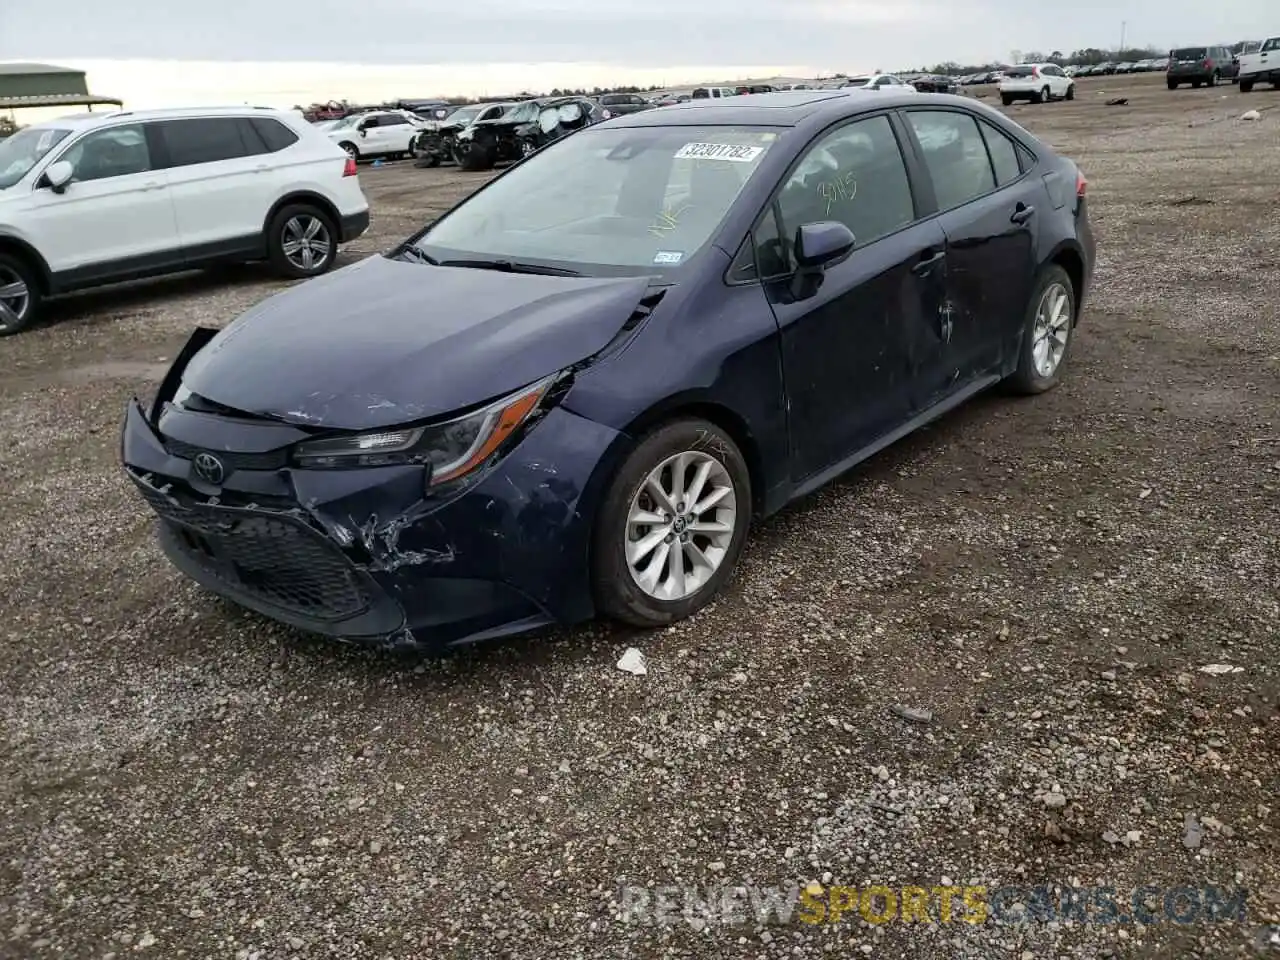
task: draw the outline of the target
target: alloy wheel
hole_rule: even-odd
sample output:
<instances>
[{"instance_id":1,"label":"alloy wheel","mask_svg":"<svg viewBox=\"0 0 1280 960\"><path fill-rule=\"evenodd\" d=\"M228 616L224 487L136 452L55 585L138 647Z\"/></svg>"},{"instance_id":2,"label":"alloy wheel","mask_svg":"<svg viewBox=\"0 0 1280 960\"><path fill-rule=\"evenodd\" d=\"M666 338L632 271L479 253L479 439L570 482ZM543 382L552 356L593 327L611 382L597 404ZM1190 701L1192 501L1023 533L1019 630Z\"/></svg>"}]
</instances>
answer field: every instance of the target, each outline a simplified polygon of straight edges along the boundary
<instances>
[{"instance_id":1,"label":"alloy wheel","mask_svg":"<svg viewBox=\"0 0 1280 960\"><path fill-rule=\"evenodd\" d=\"M1065 353L1070 330L1071 316L1069 293L1061 283L1054 282L1047 286L1038 305L1032 331L1032 359L1037 376L1047 379L1054 375Z\"/></svg>"},{"instance_id":2,"label":"alloy wheel","mask_svg":"<svg viewBox=\"0 0 1280 960\"><path fill-rule=\"evenodd\" d=\"M733 483L726 466L705 451L686 451L667 458L650 472L633 497L627 519L625 548L627 564L636 585L649 596L660 601L681 601L704 587L721 567L731 544L739 517Z\"/></svg>"},{"instance_id":3,"label":"alloy wheel","mask_svg":"<svg viewBox=\"0 0 1280 960\"><path fill-rule=\"evenodd\" d=\"M292 265L304 272L311 272L325 263L329 256L331 248L331 239L328 229L322 220L315 216L306 214L301 214L288 220L284 226L282 248L285 256Z\"/></svg>"},{"instance_id":4,"label":"alloy wheel","mask_svg":"<svg viewBox=\"0 0 1280 960\"><path fill-rule=\"evenodd\" d=\"M30 292L24 279L13 270L0 266L0 328L20 327L30 307L31 299Z\"/></svg>"}]
</instances>

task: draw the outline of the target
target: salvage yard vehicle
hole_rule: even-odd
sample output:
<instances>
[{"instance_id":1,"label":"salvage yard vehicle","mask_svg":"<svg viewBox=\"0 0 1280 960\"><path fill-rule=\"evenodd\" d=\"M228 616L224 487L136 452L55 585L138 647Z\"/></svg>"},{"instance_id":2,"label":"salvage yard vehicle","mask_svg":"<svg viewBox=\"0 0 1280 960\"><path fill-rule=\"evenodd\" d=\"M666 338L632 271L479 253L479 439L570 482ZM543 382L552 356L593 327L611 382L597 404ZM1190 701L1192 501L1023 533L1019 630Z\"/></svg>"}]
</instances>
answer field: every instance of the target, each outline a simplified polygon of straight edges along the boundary
<instances>
[{"instance_id":1,"label":"salvage yard vehicle","mask_svg":"<svg viewBox=\"0 0 1280 960\"><path fill-rule=\"evenodd\" d=\"M196 330L150 403L129 402L121 438L124 470L159 518L160 543L175 566L209 589L268 617L334 638L431 649L605 615L645 628L670 623L705 607L730 580L754 518L769 515L994 384L1037 395L1061 381L1096 252L1081 170L994 109L951 96L798 91L678 105L614 119L563 138L497 177L398 247L271 298L224 328Z\"/></svg>"},{"instance_id":2,"label":"salvage yard vehicle","mask_svg":"<svg viewBox=\"0 0 1280 960\"><path fill-rule=\"evenodd\" d=\"M337 144L356 160L384 157L396 158L408 154L414 140L428 122L412 112L400 110L377 110L346 117L324 131L331 141Z\"/></svg>"},{"instance_id":3,"label":"salvage yard vehicle","mask_svg":"<svg viewBox=\"0 0 1280 960\"><path fill-rule=\"evenodd\" d=\"M844 89L858 89L870 91L900 93L917 92L917 88L893 75L876 73L868 75L846 78L840 86Z\"/></svg>"},{"instance_id":4,"label":"salvage yard vehicle","mask_svg":"<svg viewBox=\"0 0 1280 960\"><path fill-rule=\"evenodd\" d=\"M458 165L466 171L486 171L498 164L515 162L529 155L554 140L570 132L601 121L603 117L602 107L583 96L527 100L504 112L501 116L474 122L458 132L455 137L455 154Z\"/></svg>"},{"instance_id":5,"label":"salvage yard vehicle","mask_svg":"<svg viewBox=\"0 0 1280 960\"><path fill-rule=\"evenodd\" d=\"M484 103L464 106L452 111L442 122L428 125L418 133L411 147L411 151L417 159L419 166L434 167L443 162L454 161L457 153L456 138L458 133L473 123L500 118L509 110L518 105L514 102Z\"/></svg>"},{"instance_id":6,"label":"salvage yard vehicle","mask_svg":"<svg viewBox=\"0 0 1280 960\"><path fill-rule=\"evenodd\" d=\"M653 106L643 97L637 94L605 94L595 98L595 102L602 108L602 118L605 119L649 109Z\"/></svg>"},{"instance_id":7,"label":"salvage yard vehicle","mask_svg":"<svg viewBox=\"0 0 1280 960\"><path fill-rule=\"evenodd\" d=\"M1166 72L1167 89L1172 90L1187 82L1195 89L1205 85L1213 87L1223 80L1233 81L1240 70L1230 51L1224 45L1179 48L1171 51Z\"/></svg>"},{"instance_id":8,"label":"salvage yard vehicle","mask_svg":"<svg viewBox=\"0 0 1280 960\"><path fill-rule=\"evenodd\" d=\"M1052 63L1019 64L1009 68L998 84L1002 103L1007 106L1018 100L1027 100L1034 103L1046 103L1053 100L1075 100L1075 86L1073 78L1067 76L1062 68Z\"/></svg>"},{"instance_id":9,"label":"salvage yard vehicle","mask_svg":"<svg viewBox=\"0 0 1280 960\"><path fill-rule=\"evenodd\" d=\"M286 278L314 277L331 269L339 245L359 237L369 226L369 206L357 180L355 163L299 113L248 107L218 109L176 109L86 114L33 125L0 143L0 336L18 332L38 317L45 297L101 285L231 262L266 260Z\"/></svg>"},{"instance_id":10,"label":"salvage yard vehicle","mask_svg":"<svg viewBox=\"0 0 1280 960\"><path fill-rule=\"evenodd\" d=\"M1238 57L1239 87L1241 93L1251 93L1256 83L1269 83L1273 88L1280 89L1280 37L1272 37L1261 43L1256 52L1243 53Z\"/></svg>"}]
</instances>

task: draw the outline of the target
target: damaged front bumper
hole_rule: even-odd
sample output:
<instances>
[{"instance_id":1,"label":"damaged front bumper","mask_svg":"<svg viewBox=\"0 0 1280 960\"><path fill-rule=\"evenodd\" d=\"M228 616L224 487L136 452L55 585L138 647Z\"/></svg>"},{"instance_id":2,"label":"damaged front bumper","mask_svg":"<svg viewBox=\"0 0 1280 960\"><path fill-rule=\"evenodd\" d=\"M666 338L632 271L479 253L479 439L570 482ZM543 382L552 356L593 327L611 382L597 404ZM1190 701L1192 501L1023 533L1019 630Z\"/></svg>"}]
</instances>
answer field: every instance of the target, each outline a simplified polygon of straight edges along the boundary
<instances>
[{"instance_id":1,"label":"damaged front bumper","mask_svg":"<svg viewBox=\"0 0 1280 960\"><path fill-rule=\"evenodd\" d=\"M589 529L597 495L598 467L620 439L618 433L559 407L551 408L510 453L467 489L442 503L424 496L425 468L411 465L331 470L293 468L281 451L307 434L299 428L276 421L249 421L167 406L163 416L149 415L136 399L128 407L122 434L122 460L127 473L159 518L160 545L177 568L206 588L256 612L305 631L373 645L439 648L587 619L594 615L588 573ZM202 452L214 454L227 470L215 486L196 469Z\"/></svg>"}]
</instances>

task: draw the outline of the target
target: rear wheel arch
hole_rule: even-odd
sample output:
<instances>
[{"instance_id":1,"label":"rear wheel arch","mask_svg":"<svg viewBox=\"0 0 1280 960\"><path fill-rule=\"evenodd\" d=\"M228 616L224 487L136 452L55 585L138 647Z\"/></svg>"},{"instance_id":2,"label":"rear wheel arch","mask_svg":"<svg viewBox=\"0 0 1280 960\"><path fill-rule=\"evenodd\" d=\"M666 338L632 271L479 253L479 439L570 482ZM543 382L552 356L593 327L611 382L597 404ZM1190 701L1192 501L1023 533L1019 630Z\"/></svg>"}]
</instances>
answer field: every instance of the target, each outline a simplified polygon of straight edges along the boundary
<instances>
[{"instance_id":1,"label":"rear wheel arch","mask_svg":"<svg viewBox=\"0 0 1280 960\"><path fill-rule=\"evenodd\" d=\"M1071 247L1064 247L1056 252L1048 261L1048 265L1055 265L1062 268L1067 274L1072 284L1073 302L1077 315L1073 318L1073 326L1078 324L1085 277L1085 270L1084 261L1080 252Z\"/></svg>"},{"instance_id":2,"label":"rear wheel arch","mask_svg":"<svg viewBox=\"0 0 1280 960\"><path fill-rule=\"evenodd\" d=\"M279 212L289 206L311 206L316 208L327 216L338 230L341 231L342 218L339 212L332 202L320 194L309 191L298 191L288 194L276 201L267 213L264 219L262 229L264 237Z\"/></svg>"}]
</instances>

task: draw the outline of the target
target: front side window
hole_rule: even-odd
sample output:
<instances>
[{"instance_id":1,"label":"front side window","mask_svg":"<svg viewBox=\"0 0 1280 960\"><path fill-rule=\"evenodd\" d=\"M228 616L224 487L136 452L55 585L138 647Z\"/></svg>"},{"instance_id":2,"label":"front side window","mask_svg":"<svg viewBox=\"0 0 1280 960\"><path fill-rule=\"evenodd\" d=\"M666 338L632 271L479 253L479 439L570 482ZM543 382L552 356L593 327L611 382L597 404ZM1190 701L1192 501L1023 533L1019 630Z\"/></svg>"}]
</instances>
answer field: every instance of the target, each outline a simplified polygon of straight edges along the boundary
<instances>
[{"instance_id":1,"label":"front side window","mask_svg":"<svg viewBox=\"0 0 1280 960\"><path fill-rule=\"evenodd\" d=\"M459 205L417 240L419 250L438 260L483 258L550 263L590 275L662 274L686 264L714 238L733 204L780 134L767 128L736 126L685 127L591 128L573 134L544 149Z\"/></svg>"},{"instance_id":2,"label":"front side window","mask_svg":"<svg viewBox=\"0 0 1280 960\"><path fill-rule=\"evenodd\" d=\"M163 121L156 124L167 150L170 167L181 167L245 157L255 152L245 141L242 131L240 117L214 117Z\"/></svg>"},{"instance_id":3,"label":"front side window","mask_svg":"<svg viewBox=\"0 0 1280 960\"><path fill-rule=\"evenodd\" d=\"M1261 45L1261 52L1270 52L1280 50L1280 37L1268 39Z\"/></svg>"},{"instance_id":4,"label":"front side window","mask_svg":"<svg viewBox=\"0 0 1280 960\"><path fill-rule=\"evenodd\" d=\"M56 146L71 134L69 129L45 127L32 127L0 140L0 190L11 187L19 181Z\"/></svg>"},{"instance_id":5,"label":"front side window","mask_svg":"<svg viewBox=\"0 0 1280 960\"><path fill-rule=\"evenodd\" d=\"M919 111L911 110L906 115L922 148L925 163L931 178L940 213L961 205L996 189L994 174L976 118L968 114L954 111Z\"/></svg>"},{"instance_id":6,"label":"front side window","mask_svg":"<svg viewBox=\"0 0 1280 960\"><path fill-rule=\"evenodd\" d=\"M71 163L74 170L72 180L83 182L142 173L153 169L150 153L142 124L129 124L94 131L74 143L58 160Z\"/></svg>"},{"instance_id":7,"label":"front side window","mask_svg":"<svg viewBox=\"0 0 1280 960\"><path fill-rule=\"evenodd\" d=\"M833 220L844 223L853 233L860 248L911 223L916 217L905 161L888 117L878 116L847 124L824 136L806 152L777 197L783 237L793 238L797 229L804 224Z\"/></svg>"}]
</instances>

